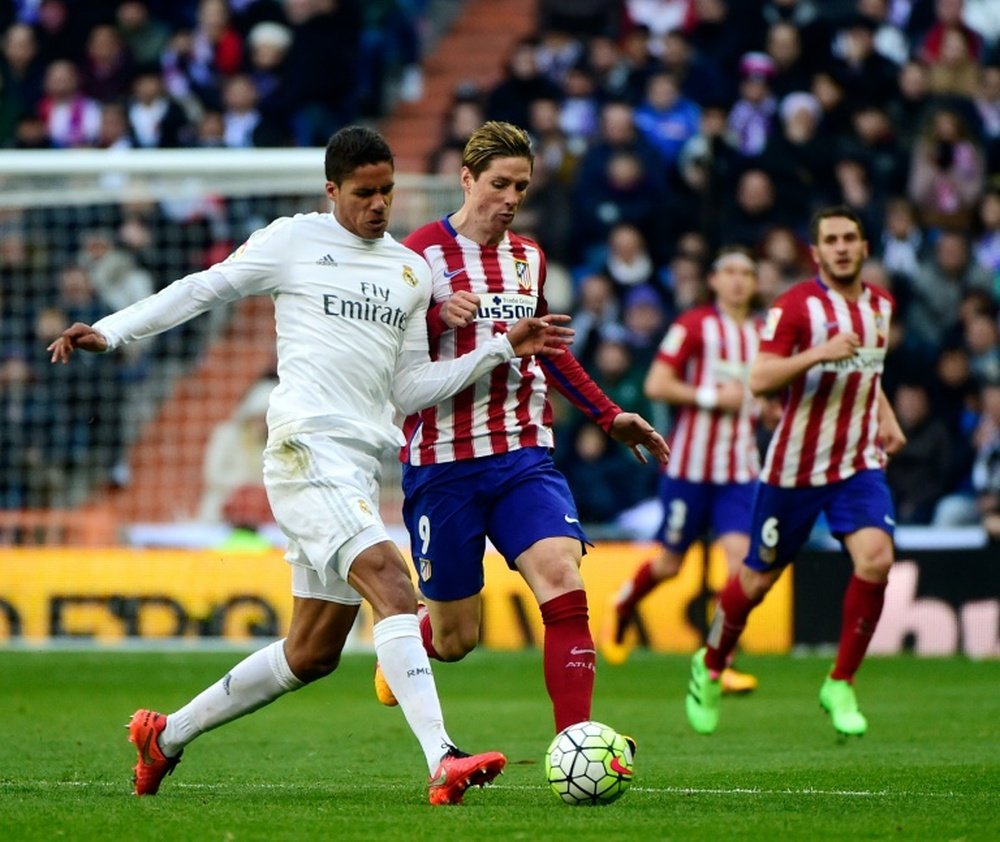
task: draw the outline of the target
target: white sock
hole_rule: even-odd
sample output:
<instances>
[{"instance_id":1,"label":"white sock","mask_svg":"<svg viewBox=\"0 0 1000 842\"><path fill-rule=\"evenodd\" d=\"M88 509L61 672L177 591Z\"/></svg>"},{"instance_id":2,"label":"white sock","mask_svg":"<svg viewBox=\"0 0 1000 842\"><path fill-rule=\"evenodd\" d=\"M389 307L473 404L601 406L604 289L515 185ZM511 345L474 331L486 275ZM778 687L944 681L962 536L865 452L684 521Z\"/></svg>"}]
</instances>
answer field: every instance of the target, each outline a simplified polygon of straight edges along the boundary
<instances>
[{"instance_id":1,"label":"white sock","mask_svg":"<svg viewBox=\"0 0 1000 842\"><path fill-rule=\"evenodd\" d=\"M417 616L409 614L386 617L373 627L373 637L377 658L383 674L399 703L409 726L417 738L424 752L430 773L434 771L442 756L453 744L444 727L443 716L429 660L423 647Z\"/></svg>"},{"instance_id":2,"label":"white sock","mask_svg":"<svg viewBox=\"0 0 1000 842\"><path fill-rule=\"evenodd\" d=\"M201 734L256 710L286 693L300 688L304 684L292 672L285 657L282 639L253 653L239 663L223 678L205 690L177 711L168 715L166 726L157 741L165 756L174 757L189 743Z\"/></svg>"}]
</instances>

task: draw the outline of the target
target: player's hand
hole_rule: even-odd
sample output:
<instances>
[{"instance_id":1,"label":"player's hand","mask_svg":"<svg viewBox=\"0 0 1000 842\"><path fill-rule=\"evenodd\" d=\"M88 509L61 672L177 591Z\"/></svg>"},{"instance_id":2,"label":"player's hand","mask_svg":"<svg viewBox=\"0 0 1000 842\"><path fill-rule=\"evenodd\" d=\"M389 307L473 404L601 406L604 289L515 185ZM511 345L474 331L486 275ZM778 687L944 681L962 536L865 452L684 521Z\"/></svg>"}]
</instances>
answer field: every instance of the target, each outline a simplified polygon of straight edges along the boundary
<instances>
[{"instance_id":1,"label":"player's hand","mask_svg":"<svg viewBox=\"0 0 1000 842\"><path fill-rule=\"evenodd\" d=\"M741 381L735 380L729 380L723 382L718 385L717 394L717 402L716 407L721 410L734 413L739 412L745 402L749 397L749 392Z\"/></svg>"},{"instance_id":2,"label":"player's hand","mask_svg":"<svg viewBox=\"0 0 1000 842\"><path fill-rule=\"evenodd\" d=\"M877 442L888 457L894 456L904 447L907 442L906 436L893 413L880 413L877 435Z\"/></svg>"},{"instance_id":3,"label":"player's hand","mask_svg":"<svg viewBox=\"0 0 1000 842\"><path fill-rule=\"evenodd\" d=\"M440 309L440 317L447 327L453 329L467 326L475 320L480 302L480 297L470 291L464 290L458 290L445 300Z\"/></svg>"},{"instance_id":4,"label":"player's hand","mask_svg":"<svg viewBox=\"0 0 1000 842\"><path fill-rule=\"evenodd\" d=\"M853 357L856 351L860 346L860 339L856 333L849 331L845 332L839 332L820 346L820 357L823 362L829 362L845 360Z\"/></svg>"},{"instance_id":5,"label":"player's hand","mask_svg":"<svg viewBox=\"0 0 1000 842\"><path fill-rule=\"evenodd\" d=\"M647 421L636 413L626 412L621 412L614 418L610 431L610 435L613 439L629 446L638 461L645 464L648 460L638 446L642 445L661 464L666 465L669 459L670 450L665 440Z\"/></svg>"},{"instance_id":6,"label":"player's hand","mask_svg":"<svg viewBox=\"0 0 1000 842\"><path fill-rule=\"evenodd\" d=\"M51 363L60 362L67 363L73 351L77 349L97 353L106 351L108 347L107 339L98 331L86 324L77 322L62 332L60 336L49 345L46 350L51 352Z\"/></svg>"},{"instance_id":7,"label":"player's hand","mask_svg":"<svg viewBox=\"0 0 1000 842\"><path fill-rule=\"evenodd\" d=\"M542 317L530 317L521 319L508 331L507 336L517 357L524 357L532 355L557 356L563 354L575 335L574 329L563 326L570 321L570 316L562 314L548 314Z\"/></svg>"}]
</instances>

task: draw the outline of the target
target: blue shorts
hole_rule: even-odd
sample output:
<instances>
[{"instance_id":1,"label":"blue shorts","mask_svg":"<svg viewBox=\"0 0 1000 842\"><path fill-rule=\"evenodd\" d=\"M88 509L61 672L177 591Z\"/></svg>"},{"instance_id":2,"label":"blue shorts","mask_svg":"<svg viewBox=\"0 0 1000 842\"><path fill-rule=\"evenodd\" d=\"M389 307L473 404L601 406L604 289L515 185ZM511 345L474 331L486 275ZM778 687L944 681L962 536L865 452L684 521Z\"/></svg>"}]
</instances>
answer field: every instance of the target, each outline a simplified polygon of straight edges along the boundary
<instances>
[{"instance_id":1,"label":"blue shorts","mask_svg":"<svg viewBox=\"0 0 1000 842\"><path fill-rule=\"evenodd\" d=\"M403 518L411 539L411 552L422 594L435 601L452 601L478 594L484 586L483 560L487 537L513 570L515 559L542 538L561 536L575 538L587 545L587 538L579 522L576 506L564 476L556 469L547 449L532 447L501 454L429 466L403 465L402 487L404 492Z\"/></svg>"},{"instance_id":2,"label":"blue shorts","mask_svg":"<svg viewBox=\"0 0 1000 842\"><path fill-rule=\"evenodd\" d=\"M842 542L843 537L866 527L879 528L893 536L895 523L895 511L883 470L870 469L859 472L844 480L815 488L785 488L759 482L754 493L751 532L751 544L746 564L753 569L763 572L783 567L792 562L807 539L820 513L825 513L831 533Z\"/></svg>"},{"instance_id":3,"label":"blue shorts","mask_svg":"<svg viewBox=\"0 0 1000 842\"><path fill-rule=\"evenodd\" d=\"M754 483L723 483L693 482L664 475L660 483L659 496L663 505L664 517L656 536L669 551L682 554L696 541L708 535L716 537L732 532L750 534L750 517Z\"/></svg>"}]
</instances>

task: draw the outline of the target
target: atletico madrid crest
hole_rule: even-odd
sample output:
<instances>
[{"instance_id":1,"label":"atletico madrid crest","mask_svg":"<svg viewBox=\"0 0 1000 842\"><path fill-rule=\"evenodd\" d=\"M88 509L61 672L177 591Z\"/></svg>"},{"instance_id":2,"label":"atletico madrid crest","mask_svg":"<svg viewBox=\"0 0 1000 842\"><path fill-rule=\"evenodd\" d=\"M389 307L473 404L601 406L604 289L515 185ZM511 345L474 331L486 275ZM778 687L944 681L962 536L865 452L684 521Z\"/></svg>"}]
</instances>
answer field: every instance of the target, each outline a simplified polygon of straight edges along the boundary
<instances>
[{"instance_id":1,"label":"atletico madrid crest","mask_svg":"<svg viewBox=\"0 0 1000 842\"><path fill-rule=\"evenodd\" d=\"M420 580L426 582L431 578L432 572L432 567L431 560L424 557L419 557L419 574Z\"/></svg>"},{"instance_id":2,"label":"atletico madrid crest","mask_svg":"<svg viewBox=\"0 0 1000 842\"><path fill-rule=\"evenodd\" d=\"M532 280L528 261L514 258L514 262L515 270L519 288L527 292L532 291Z\"/></svg>"}]
</instances>

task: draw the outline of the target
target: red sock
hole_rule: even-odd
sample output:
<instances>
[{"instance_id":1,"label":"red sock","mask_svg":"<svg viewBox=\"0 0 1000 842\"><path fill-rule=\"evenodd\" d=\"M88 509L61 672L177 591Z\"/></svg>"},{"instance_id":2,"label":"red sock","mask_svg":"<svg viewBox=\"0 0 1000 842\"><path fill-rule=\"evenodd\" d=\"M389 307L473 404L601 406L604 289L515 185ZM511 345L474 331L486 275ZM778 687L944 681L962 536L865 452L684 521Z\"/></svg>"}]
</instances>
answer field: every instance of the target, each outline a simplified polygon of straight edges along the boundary
<instances>
[{"instance_id":1,"label":"red sock","mask_svg":"<svg viewBox=\"0 0 1000 842\"><path fill-rule=\"evenodd\" d=\"M616 608L619 617L624 618L630 617L634 612L637 605L646 595L656 587L658 580L654 578L651 561L646 561L638 569L634 575L629 592L625 599L617 603Z\"/></svg>"},{"instance_id":2,"label":"red sock","mask_svg":"<svg viewBox=\"0 0 1000 842\"><path fill-rule=\"evenodd\" d=\"M737 576L733 576L728 581L719 595L715 616L709 631L705 663L710 670L720 672L724 669L744 629L750 612L761 600L751 600L745 593Z\"/></svg>"},{"instance_id":3,"label":"red sock","mask_svg":"<svg viewBox=\"0 0 1000 842\"><path fill-rule=\"evenodd\" d=\"M553 706L556 730L560 731L569 725L590 719L595 673L595 648L588 622L588 609L586 592L581 589L566 593L550 600L540 606L545 631L544 640L544 672L546 687Z\"/></svg>"},{"instance_id":4,"label":"red sock","mask_svg":"<svg viewBox=\"0 0 1000 842\"><path fill-rule=\"evenodd\" d=\"M831 675L832 679L852 681L864 657L882 611L886 584L867 581L852 575L847 587L843 600L841 636L835 665Z\"/></svg>"},{"instance_id":5,"label":"red sock","mask_svg":"<svg viewBox=\"0 0 1000 842\"><path fill-rule=\"evenodd\" d=\"M433 646L432 637L432 628L429 613L424 613L419 622L422 641L425 651L430 659L441 661L442 659Z\"/></svg>"}]
</instances>

